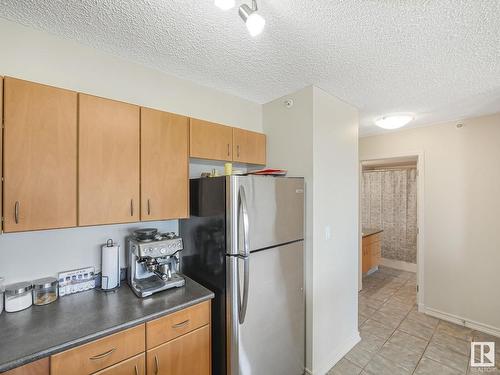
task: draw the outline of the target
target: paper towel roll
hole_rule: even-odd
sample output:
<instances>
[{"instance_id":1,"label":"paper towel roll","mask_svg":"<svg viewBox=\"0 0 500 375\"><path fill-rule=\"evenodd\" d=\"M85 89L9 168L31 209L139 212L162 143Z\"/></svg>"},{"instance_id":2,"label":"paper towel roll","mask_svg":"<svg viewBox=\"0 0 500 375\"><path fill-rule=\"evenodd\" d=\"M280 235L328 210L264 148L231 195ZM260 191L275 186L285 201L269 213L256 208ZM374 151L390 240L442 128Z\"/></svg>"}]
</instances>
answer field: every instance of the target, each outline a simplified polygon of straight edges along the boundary
<instances>
[{"instance_id":1,"label":"paper towel roll","mask_svg":"<svg viewBox=\"0 0 500 375\"><path fill-rule=\"evenodd\" d=\"M107 290L115 288L119 286L120 280L120 246L112 241L113 240L108 240L106 245L102 245L101 264L101 287L103 290Z\"/></svg>"}]
</instances>

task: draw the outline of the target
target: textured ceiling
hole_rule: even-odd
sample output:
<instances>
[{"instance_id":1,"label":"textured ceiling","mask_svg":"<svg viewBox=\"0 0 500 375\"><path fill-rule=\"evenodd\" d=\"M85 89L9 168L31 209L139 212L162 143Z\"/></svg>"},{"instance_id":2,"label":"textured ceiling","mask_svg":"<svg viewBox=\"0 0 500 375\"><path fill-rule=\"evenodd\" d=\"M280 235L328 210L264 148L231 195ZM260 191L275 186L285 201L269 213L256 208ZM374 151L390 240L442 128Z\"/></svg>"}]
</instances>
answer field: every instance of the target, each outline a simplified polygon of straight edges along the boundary
<instances>
[{"instance_id":1,"label":"textured ceiling","mask_svg":"<svg viewBox=\"0 0 500 375\"><path fill-rule=\"evenodd\" d=\"M212 0L0 0L0 17L63 36L169 73L261 103L266 102L312 84L358 107L361 113L361 134L369 134L381 131L373 125L373 119L390 112L414 112L418 115L411 127L500 111L500 0L494 0L314 0L259 0L260 11L267 21L265 32L255 39L249 36L237 14L237 8L224 13L214 6Z\"/></svg>"}]
</instances>

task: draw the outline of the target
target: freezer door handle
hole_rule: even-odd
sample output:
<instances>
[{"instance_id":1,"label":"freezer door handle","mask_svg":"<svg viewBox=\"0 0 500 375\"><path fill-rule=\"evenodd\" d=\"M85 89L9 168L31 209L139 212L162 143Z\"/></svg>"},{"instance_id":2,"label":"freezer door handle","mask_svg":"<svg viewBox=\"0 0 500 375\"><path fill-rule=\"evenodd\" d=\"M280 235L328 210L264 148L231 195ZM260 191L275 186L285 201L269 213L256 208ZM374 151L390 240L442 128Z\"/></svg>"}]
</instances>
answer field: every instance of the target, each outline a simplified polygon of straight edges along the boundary
<instances>
[{"instance_id":1,"label":"freezer door handle","mask_svg":"<svg viewBox=\"0 0 500 375\"><path fill-rule=\"evenodd\" d=\"M244 323L246 314L248 301L249 283L249 264L250 260L249 256L244 258L240 258L238 259L244 262L243 267L244 271L243 280L243 294L241 297L240 283L238 277L238 289L239 309L238 313L239 317L239 323L242 324ZM238 269L239 271L239 266Z\"/></svg>"},{"instance_id":2,"label":"freezer door handle","mask_svg":"<svg viewBox=\"0 0 500 375\"><path fill-rule=\"evenodd\" d=\"M239 323L243 324L245 319L248 301L249 283L249 264L250 260L249 257L250 253L249 246L249 225L247 201L244 187L240 185L239 192L239 197L238 201L239 203L238 216L241 214L242 217L237 217L238 221L242 219L243 233L243 253L240 252L240 258L244 263L243 269L244 273L243 278L243 294L241 294L241 288L238 276L238 307ZM239 272L239 266L238 268L238 274Z\"/></svg>"}]
</instances>

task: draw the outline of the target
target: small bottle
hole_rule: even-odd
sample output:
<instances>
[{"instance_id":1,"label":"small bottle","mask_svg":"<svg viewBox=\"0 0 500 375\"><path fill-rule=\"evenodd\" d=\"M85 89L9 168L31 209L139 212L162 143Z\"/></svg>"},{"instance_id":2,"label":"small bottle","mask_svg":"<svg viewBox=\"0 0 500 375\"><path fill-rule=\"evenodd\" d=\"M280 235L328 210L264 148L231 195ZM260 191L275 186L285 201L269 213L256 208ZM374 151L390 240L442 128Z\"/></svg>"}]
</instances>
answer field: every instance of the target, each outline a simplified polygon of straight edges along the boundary
<instances>
[{"instance_id":1,"label":"small bottle","mask_svg":"<svg viewBox=\"0 0 500 375\"><path fill-rule=\"evenodd\" d=\"M232 175L232 163L228 162L229 163L225 163L224 166L225 175L227 176Z\"/></svg>"}]
</instances>

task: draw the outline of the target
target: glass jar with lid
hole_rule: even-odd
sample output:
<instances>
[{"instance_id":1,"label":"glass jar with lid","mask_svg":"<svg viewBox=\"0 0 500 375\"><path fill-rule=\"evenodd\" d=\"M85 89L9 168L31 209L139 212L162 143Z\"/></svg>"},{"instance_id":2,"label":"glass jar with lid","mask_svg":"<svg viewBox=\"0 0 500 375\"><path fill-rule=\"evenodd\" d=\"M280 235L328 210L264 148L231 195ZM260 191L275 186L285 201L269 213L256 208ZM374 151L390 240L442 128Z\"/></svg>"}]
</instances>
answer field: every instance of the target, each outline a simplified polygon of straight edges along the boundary
<instances>
[{"instance_id":1,"label":"glass jar with lid","mask_svg":"<svg viewBox=\"0 0 500 375\"><path fill-rule=\"evenodd\" d=\"M32 304L32 282L20 282L18 283L12 284L5 286L5 312L15 312L23 310L31 306Z\"/></svg>"},{"instance_id":2,"label":"glass jar with lid","mask_svg":"<svg viewBox=\"0 0 500 375\"><path fill-rule=\"evenodd\" d=\"M58 296L58 280L53 277L48 277L39 279L33 281L33 300L35 305L45 305L53 302L57 300Z\"/></svg>"}]
</instances>

